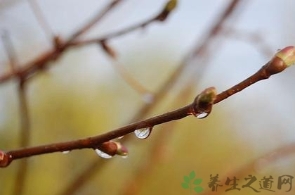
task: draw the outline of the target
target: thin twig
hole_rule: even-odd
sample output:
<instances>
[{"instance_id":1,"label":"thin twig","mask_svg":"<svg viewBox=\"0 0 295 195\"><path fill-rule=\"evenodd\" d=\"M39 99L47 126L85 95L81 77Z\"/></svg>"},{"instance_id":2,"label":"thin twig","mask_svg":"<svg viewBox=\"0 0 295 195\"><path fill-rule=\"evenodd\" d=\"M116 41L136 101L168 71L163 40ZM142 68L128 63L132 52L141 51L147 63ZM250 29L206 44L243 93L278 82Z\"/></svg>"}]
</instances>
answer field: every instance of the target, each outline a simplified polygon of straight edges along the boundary
<instances>
[{"instance_id":1,"label":"thin twig","mask_svg":"<svg viewBox=\"0 0 295 195\"><path fill-rule=\"evenodd\" d=\"M0 83L6 82L10 79L17 77L20 75L27 78L43 68L45 65L51 61L58 59L63 53L66 50L71 46L71 43L81 36L81 35L85 33L92 27L97 23L102 20L105 16L119 4L119 2L121 2L124 0L114 0L109 4L100 12L94 16L91 20L86 23L81 27L74 33L72 35L68 40L64 42L60 41L60 40L55 42L58 43L55 48L44 53L40 55L35 59L34 60L19 66L18 67L14 72L10 72L2 75L1 77L0 75Z\"/></svg>"},{"instance_id":2,"label":"thin twig","mask_svg":"<svg viewBox=\"0 0 295 195\"><path fill-rule=\"evenodd\" d=\"M84 45L93 44L101 42L121 36L131 32L137 30L141 28L144 28L153 23L158 21L161 22L165 21L176 6L175 4L174 7L170 7L168 11L167 8L168 6L169 8L169 3L174 2L178 2L174 0L168 0L166 4L162 10L157 14L137 24L134 24L130 26L115 32L108 33L108 34L99 38L95 38L86 40L74 41L71 43L73 46L77 46Z\"/></svg>"},{"instance_id":3,"label":"thin twig","mask_svg":"<svg viewBox=\"0 0 295 195\"><path fill-rule=\"evenodd\" d=\"M69 45L75 40L79 37L86 32L101 20L110 12L110 10L114 9L120 3L124 1L122 0L114 0L106 6L102 11L97 14L92 18L81 28L76 32L72 34L72 35L66 43L65 46L67 46Z\"/></svg>"},{"instance_id":4,"label":"thin twig","mask_svg":"<svg viewBox=\"0 0 295 195\"><path fill-rule=\"evenodd\" d=\"M0 83L3 83L19 75L26 75L27 78L43 68L49 62L57 59L61 56L64 51L71 47L76 46L101 42L107 40L116 36L120 36L124 34L147 25L154 21L164 21L173 9L167 11L167 5L169 5L169 2L175 2L175 0L168 1L166 5L162 11L152 19L146 20L142 23L129 27L118 32L108 34L104 37L93 40L85 41L81 41L75 40L87 31L95 24L101 20L102 18L119 4L121 2L124 0L114 0L104 8L102 12L99 13L77 31L74 33L72 35L67 41L63 42L57 37L55 37L56 47L52 50L50 50L42 54L32 61L29 62L20 66L15 72L11 72L4 74L0 76Z\"/></svg>"},{"instance_id":5,"label":"thin twig","mask_svg":"<svg viewBox=\"0 0 295 195\"><path fill-rule=\"evenodd\" d=\"M49 24L40 7L37 1L35 0L27 0L38 22L44 33L47 38L51 41L52 37L55 37L55 34Z\"/></svg>"}]
</instances>

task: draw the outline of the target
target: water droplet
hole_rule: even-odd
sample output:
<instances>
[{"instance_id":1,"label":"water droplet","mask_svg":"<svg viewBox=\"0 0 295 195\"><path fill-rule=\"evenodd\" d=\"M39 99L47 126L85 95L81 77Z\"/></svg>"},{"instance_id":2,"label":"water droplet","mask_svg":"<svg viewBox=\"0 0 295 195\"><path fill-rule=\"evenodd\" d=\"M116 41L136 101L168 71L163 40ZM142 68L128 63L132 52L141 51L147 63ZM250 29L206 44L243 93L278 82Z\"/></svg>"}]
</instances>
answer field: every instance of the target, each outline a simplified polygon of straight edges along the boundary
<instances>
[{"instance_id":1,"label":"water droplet","mask_svg":"<svg viewBox=\"0 0 295 195\"><path fill-rule=\"evenodd\" d=\"M207 110L204 110L196 112L196 110L192 109L187 113L190 115L194 115L196 118L201 119L205 118L211 113L211 109Z\"/></svg>"},{"instance_id":2,"label":"water droplet","mask_svg":"<svg viewBox=\"0 0 295 195\"><path fill-rule=\"evenodd\" d=\"M206 112L202 112L204 113L199 113L195 115L198 119L202 119L208 116L210 114Z\"/></svg>"},{"instance_id":3,"label":"water droplet","mask_svg":"<svg viewBox=\"0 0 295 195\"><path fill-rule=\"evenodd\" d=\"M125 136L121 136L116 139L121 139Z\"/></svg>"},{"instance_id":4,"label":"water droplet","mask_svg":"<svg viewBox=\"0 0 295 195\"><path fill-rule=\"evenodd\" d=\"M137 138L138 137L140 139L144 139L148 138L151 133L152 129L152 127L147 127L149 128L143 128L135 130L134 132Z\"/></svg>"},{"instance_id":5,"label":"water droplet","mask_svg":"<svg viewBox=\"0 0 295 195\"><path fill-rule=\"evenodd\" d=\"M95 152L98 153L96 154L103 158L108 159L112 158L113 156L110 155L106 153L101 151L102 150L96 149L95 148Z\"/></svg>"},{"instance_id":6,"label":"water droplet","mask_svg":"<svg viewBox=\"0 0 295 195\"><path fill-rule=\"evenodd\" d=\"M67 154L71 151L68 150L66 151L62 151L63 154Z\"/></svg>"},{"instance_id":7,"label":"water droplet","mask_svg":"<svg viewBox=\"0 0 295 195\"><path fill-rule=\"evenodd\" d=\"M124 155L126 156L123 156L121 157L125 159L128 158L128 155Z\"/></svg>"}]
</instances>

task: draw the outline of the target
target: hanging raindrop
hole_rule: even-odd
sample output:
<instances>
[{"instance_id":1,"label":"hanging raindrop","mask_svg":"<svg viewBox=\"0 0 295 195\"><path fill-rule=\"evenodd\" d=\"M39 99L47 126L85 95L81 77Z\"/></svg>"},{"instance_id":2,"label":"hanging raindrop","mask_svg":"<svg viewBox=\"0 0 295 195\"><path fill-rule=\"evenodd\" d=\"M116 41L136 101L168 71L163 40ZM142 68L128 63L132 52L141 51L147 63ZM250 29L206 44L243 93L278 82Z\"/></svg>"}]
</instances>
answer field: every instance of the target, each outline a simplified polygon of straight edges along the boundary
<instances>
[{"instance_id":1,"label":"hanging raindrop","mask_svg":"<svg viewBox=\"0 0 295 195\"><path fill-rule=\"evenodd\" d=\"M202 119L208 116L210 114L206 112L202 112L204 113L199 113L195 115L198 119Z\"/></svg>"},{"instance_id":2,"label":"hanging raindrop","mask_svg":"<svg viewBox=\"0 0 295 195\"><path fill-rule=\"evenodd\" d=\"M148 138L151 133L152 129L152 127L146 127L148 128L143 128L135 130L134 133L135 134L137 138L141 139L145 139Z\"/></svg>"},{"instance_id":3,"label":"hanging raindrop","mask_svg":"<svg viewBox=\"0 0 295 195\"><path fill-rule=\"evenodd\" d=\"M71 151L68 150L66 151L62 151L62 154L67 154Z\"/></svg>"},{"instance_id":4,"label":"hanging raindrop","mask_svg":"<svg viewBox=\"0 0 295 195\"><path fill-rule=\"evenodd\" d=\"M205 118L210 114L211 110L200 112L197 113L193 110L191 111L187 114L194 115L196 118L201 119Z\"/></svg>"},{"instance_id":5,"label":"hanging raindrop","mask_svg":"<svg viewBox=\"0 0 295 195\"><path fill-rule=\"evenodd\" d=\"M106 153L101 151L102 150L96 149L95 148L95 152L98 153L96 154L103 158L108 159L112 158L113 156L110 155Z\"/></svg>"}]
</instances>

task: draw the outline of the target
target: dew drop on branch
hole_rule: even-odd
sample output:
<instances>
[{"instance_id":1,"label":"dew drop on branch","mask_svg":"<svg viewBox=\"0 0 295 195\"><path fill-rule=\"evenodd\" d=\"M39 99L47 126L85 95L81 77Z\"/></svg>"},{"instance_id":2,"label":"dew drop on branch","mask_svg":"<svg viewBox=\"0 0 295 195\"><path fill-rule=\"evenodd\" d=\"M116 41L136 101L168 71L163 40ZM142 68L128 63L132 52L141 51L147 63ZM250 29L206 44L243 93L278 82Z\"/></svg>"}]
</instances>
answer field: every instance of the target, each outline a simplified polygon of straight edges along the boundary
<instances>
[{"instance_id":1,"label":"dew drop on branch","mask_svg":"<svg viewBox=\"0 0 295 195\"><path fill-rule=\"evenodd\" d=\"M135 134L137 138L141 139L145 139L148 138L151 133L152 129L152 127L146 127L148 128L143 128L135 130L134 133Z\"/></svg>"},{"instance_id":2,"label":"dew drop on branch","mask_svg":"<svg viewBox=\"0 0 295 195\"><path fill-rule=\"evenodd\" d=\"M68 150L66 151L62 151L62 154L67 154L71 151Z\"/></svg>"},{"instance_id":3,"label":"dew drop on branch","mask_svg":"<svg viewBox=\"0 0 295 195\"><path fill-rule=\"evenodd\" d=\"M202 119L208 116L210 114L206 112L202 112L204 113L199 113L195 115L198 119Z\"/></svg>"},{"instance_id":4,"label":"dew drop on branch","mask_svg":"<svg viewBox=\"0 0 295 195\"><path fill-rule=\"evenodd\" d=\"M98 153L96 154L102 158L109 159L113 157L113 156L110 155L106 153L101 151L102 150L96 149L95 148L95 152Z\"/></svg>"}]
</instances>

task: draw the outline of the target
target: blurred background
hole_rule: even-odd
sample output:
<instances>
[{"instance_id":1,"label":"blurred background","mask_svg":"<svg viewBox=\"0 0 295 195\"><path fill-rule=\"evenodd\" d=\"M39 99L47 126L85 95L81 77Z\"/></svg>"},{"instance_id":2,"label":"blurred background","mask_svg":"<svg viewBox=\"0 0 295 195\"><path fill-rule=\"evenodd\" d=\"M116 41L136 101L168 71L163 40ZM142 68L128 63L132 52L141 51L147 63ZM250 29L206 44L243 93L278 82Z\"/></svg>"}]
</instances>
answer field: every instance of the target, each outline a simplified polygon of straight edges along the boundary
<instances>
[{"instance_id":1,"label":"blurred background","mask_svg":"<svg viewBox=\"0 0 295 195\"><path fill-rule=\"evenodd\" d=\"M206 88L214 85L219 93L225 90L253 74L271 58L277 50L295 44L294 1L262 0L258 1L244 0L237 1L217 0L179 0L177 6L164 22L155 21L120 36L114 37L106 41L116 54L116 58L109 57L99 44L95 43L72 47L63 52L57 60L48 62L43 70L34 74L26 81L25 90L30 127L29 146L67 141L101 134L136 121L177 109L192 102L196 95ZM192 116L176 121L154 127L151 135L143 141L131 134L118 141L123 143L129 150L128 158L116 156L110 159L103 159L90 149L72 151L66 154L56 153L27 158L27 170L22 182L18 180L19 168L23 160L17 160L7 167L0 170L0 194L56 194L60 195L77 194L127 194L198 194L192 189L185 189L182 185L185 176L194 171L196 178L202 178L202 194L256 194L252 189L240 187L248 183L243 179L254 174L258 179L251 186L265 194L270 192L266 189L260 189L259 181L264 177L273 176L272 194L292 194L293 189L288 193L288 182L280 191L277 186L279 175L289 175L295 177L295 140L294 103L295 91L293 86L295 69L292 67L283 72L256 84L214 106L212 113L206 119L198 119ZM63 0L0 0L0 32L2 36L0 50L0 76L11 72L10 61L4 45L8 38L15 51L16 65L20 67L53 49L53 35L59 36L62 42L66 40L98 13L102 12L112 0ZM121 2L96 24L80 36L78 40L83 41L102 37L148 20L161 12L167 1L163 0L121 0ZM20 148L21 106L17 79L11 79L0 82L0 149L6 151ZM209 187L210 175L214 176L218 174L221 186L213 193ZM226 185L226 179L235 177L239 179L237 183L240 190L226 191L233 183ZM233 2L237 2L230 11L227 7Z\"/></svg>"}]
</instances>

